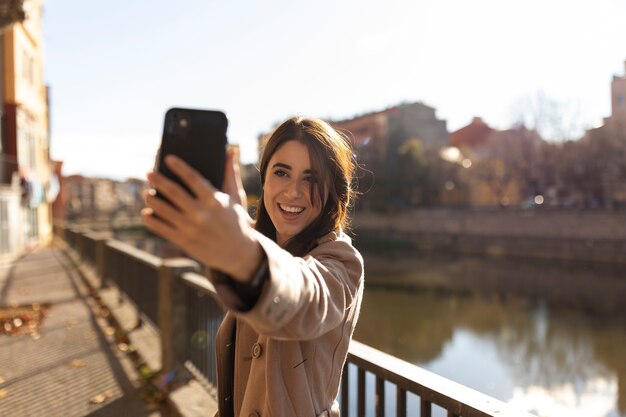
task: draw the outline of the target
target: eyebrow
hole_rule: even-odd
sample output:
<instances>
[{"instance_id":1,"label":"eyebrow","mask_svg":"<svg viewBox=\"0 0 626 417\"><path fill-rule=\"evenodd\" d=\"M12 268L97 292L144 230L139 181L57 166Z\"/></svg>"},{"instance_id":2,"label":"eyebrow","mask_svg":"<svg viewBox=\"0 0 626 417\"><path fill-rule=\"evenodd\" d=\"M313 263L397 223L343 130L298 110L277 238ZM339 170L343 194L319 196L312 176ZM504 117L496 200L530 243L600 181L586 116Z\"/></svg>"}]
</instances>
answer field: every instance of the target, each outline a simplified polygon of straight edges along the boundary
<instances>
[{"instance_id":1,"label":"eyebrow","mask_svg":"<svg viewBox=\"0 0 626 417\"><path fill-rule=\"evenodd\" d=\"M278 162L272 166L272 170L274 168L283 168L285 169L292 170L292 167L289 165L284 163ZM303 172L306 173L311 173L314 171L310 169L307 169Z\"/></svg>"}]
</instances>

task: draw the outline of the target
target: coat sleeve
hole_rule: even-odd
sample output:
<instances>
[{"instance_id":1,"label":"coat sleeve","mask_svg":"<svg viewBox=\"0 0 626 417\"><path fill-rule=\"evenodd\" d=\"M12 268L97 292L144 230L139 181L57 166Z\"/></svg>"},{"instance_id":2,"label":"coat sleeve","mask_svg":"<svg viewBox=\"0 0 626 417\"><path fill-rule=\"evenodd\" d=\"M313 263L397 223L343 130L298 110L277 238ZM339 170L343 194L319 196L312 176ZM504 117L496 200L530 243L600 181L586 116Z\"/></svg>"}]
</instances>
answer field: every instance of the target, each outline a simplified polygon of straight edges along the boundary
<instances>
[{"instance_id":1,"label":"coat sleeve","mask_svg":"<svg viewBox=\"0 0 626 417\"><path fill-rule=\"evenodd\" d=\"M247 311L234 311L239 317L249 323L257 333L284 340L302 340L313 339L322 335L341 324L362 293L363 279L363 261L361 255L352 245L348 237L332 233L321 240L319 245L304 257L294 257L271 240L259 233L259 240L267 256L269 268L269 275L259 298L253 308ZM218 294L229 289L216 287Z\"/></svg>"}]
</instances>

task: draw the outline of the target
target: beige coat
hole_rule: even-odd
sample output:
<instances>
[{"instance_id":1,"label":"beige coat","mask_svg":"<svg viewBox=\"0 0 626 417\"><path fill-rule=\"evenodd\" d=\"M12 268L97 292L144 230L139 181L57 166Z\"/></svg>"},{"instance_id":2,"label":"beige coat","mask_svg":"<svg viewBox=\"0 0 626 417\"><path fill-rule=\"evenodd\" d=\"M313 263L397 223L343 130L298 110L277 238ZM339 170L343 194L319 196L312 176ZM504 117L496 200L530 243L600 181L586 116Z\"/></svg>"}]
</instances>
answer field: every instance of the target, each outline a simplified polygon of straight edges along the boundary
<instances>
[{"instance_id":1,"label":"beige coat","mask_svg":"<svg viewBox=\"0 0 626 417\"><path fill-rule=\"evenodd\" d=\"M319 245L303 258L294 257L267 238L259 234L259 238L269 261L269 277L255 306L248 312L228 311L217 335L217 357L219 416L228 417L228 407L233 407L235 417L314 417L318 416L339 417L339 409L335 400L338 394L342 370L346 359L349 344L358 318L363 292L363 259L352 245L349 237L341 233L331 233L319 240ZM225 300L232 297L227 286L217 285L216 290Z\"/></svg>"}]
</instances>

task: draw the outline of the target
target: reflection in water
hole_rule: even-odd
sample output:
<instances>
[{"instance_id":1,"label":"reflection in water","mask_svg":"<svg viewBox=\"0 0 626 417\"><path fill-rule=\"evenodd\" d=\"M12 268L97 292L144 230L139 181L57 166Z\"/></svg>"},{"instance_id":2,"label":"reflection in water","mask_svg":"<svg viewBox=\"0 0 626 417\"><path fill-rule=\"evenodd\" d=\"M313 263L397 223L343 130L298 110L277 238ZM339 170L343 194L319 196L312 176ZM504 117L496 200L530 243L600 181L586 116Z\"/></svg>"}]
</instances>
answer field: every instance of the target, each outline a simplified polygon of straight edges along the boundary
<instances>
[{"instance_id":1,"label":"reflection in water","mask_svg":"<svg viewBox=\"0 0 626 417\"><path fill-rule=\"evenodd\" d=\"M615 406L615 400L618 394L617 378L593 378L578 384L569 383L553 386L549 389L535 385L522 388L516 388L509 403L516 408L532 410L539 416L557 416L580 417L609 416L619 416Z\"/></svg>"},{"instance_id":2,"label":"reflection in water","mask_svg":"<svg viewBox=\"0 0 626 417\"><path fill-rule=\"evenodd\" d=\"M505 302L499 300L465 297L442 297L422 292L390 291L369 289L366 293L360 320L354 338L367 344L524 409L545 417L562 416L611 417L626 416L626 356L623 352L626 345L626 329L620 324L600 324L573 312L550 310L543 304L535 304L522 300L510 299Z\"/></svg>"}]
</instances>

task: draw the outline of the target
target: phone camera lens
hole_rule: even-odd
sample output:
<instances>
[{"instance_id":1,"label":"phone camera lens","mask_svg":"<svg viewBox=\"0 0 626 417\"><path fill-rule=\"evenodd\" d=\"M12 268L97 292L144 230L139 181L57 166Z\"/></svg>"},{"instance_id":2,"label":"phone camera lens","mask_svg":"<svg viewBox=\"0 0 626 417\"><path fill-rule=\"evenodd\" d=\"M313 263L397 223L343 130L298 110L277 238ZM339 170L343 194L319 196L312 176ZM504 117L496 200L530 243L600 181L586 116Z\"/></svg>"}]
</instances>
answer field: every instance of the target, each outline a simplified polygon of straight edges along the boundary
<instances>
[{"instance_id":1,"label":"phone camera lens","mask_svg":"<svg viewBox=\"0 0 626 417\"><path fill-rule=\"evenodd\" d=\"M188 122L187 119L184 118L179 121L179 124L181 128L186 128L188 126Z\"/></svg>"}]
</instances>

